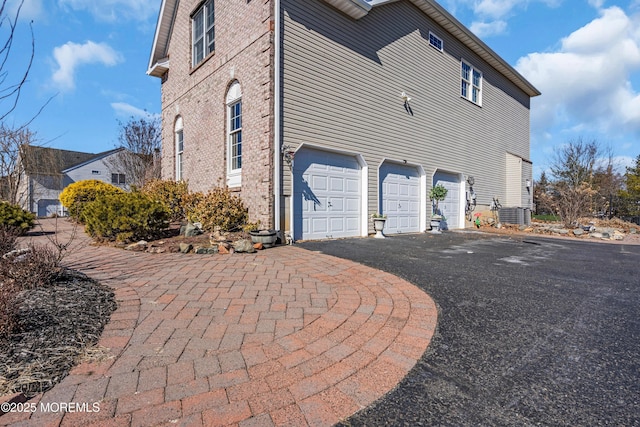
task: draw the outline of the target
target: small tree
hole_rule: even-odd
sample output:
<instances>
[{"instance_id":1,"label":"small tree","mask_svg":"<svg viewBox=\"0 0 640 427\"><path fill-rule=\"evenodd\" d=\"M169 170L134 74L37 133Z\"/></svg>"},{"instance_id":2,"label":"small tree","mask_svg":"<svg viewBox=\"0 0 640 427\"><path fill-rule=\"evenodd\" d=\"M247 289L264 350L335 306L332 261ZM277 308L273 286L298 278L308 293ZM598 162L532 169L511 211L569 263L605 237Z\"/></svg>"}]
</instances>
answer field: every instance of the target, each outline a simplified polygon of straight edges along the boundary
<instances>
[{"instance_id":1,"label":"small tree","mask_svg":"<svg viewBox=\"0 0 640 427\"><path fill-rule=\"evenodd\" d=\"M545 171L542 171L540 177L535 183L534 186L533 195L533 199L535 206L535 214L540 215L549 212L548 202L549 202L548 192L549 194L550 183L548 179Z\"/></svg>"},{"instance_id":2,"label":"small tree","mask_svg":"<svg viewBox=\"0 0 640 427\"><path fill-rule=\"evenodd\" d=\"M35 144L36 136L28 127L10 128L5 125L0 125L0 199L4 200L30 210L33 208L31 201L41 195L33 193L39 189L50 188L61 189L62 179L60 172L61 159L58 152ZM33 180L30 185L27 179ZM39 185L33 185L36 181Z\"/></svg>"},{"instance_id":3,"label":"small tree","mask_svg":"<svg viewBox=\"0 0 640 427\"><path fill-rule=\"evenodd\" d=\"M430 189L429 196L430 199L435 202L434 207L433 213L435 218L436 215L441 216L441 213L439 209L439 202L445 200L448 190L441 184L437 184Z\"/></svg>"},{"instance_id":4,"label":"small tree","mask_svg":"<svg viewBox=\"0 0 640 427\"><path fill-rule=\"evenodd\" d=\"M127 123L118 122L120 127L119 144L126 149L116 155L110 162L111 167L126 174L129 183L141 188L146 182L160 178L161 125L159 118L142 118L136 119L132 117Z\"/></svg>"},{"instance_id":5,"label":"small tree","mask_svg":"<svg viewBox=\"0 0 640 427\"><path fill-rule=\"evenodd\" d=\"M562 222L568 227L576 224L580 217L590 214L593 209L593 199L597 192L594 186L594 175L596 171L596 164L602 152L600 145L595 141L586 142L579 138L564 145L556 150L554 159L550 167L550 172L554 179L550 189L549 205L560 217Z\"/></svg>"},{"instance_id":6,"label":"small tree","mask_svg":"<svg viewBox=\"0 0 640 427\"><path fill-rule=\"evenodd\" d=\"M635 161L635 165L626 168L626 172L624 175L624 189L620 189L618 193L622 202L623 214L629 216L640 216L640 156L639 154Z\"/></svg>"}]
</instances>

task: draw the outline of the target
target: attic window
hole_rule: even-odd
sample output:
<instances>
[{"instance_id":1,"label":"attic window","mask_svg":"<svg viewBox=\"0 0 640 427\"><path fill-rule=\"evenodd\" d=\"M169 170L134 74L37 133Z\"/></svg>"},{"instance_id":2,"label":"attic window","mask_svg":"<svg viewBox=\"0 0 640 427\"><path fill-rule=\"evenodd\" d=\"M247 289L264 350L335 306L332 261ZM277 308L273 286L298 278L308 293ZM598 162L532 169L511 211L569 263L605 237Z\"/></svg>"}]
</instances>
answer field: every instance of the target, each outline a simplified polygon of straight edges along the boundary
<instances>
[{"instance_id":1,"label":"attic window","mask_svg":"<svg viewBox=\"0 0 640 427\"><path fill-rule=\"evenodd\" d=\"M429 44L433 47L442 52L443 50L443 41L437 36L431 32L429 32Z\"/></svg>"},{"instance_id":2,"label":"attic window","mask_svg":"<svg viewBox=\"0 0 640 427\"><path fill-rule=\"evenodd\" d=\"M192 21L192 66L196 67L202 60L215 50L215 25L214 0L208 0L193 14Z\"/></svg>"}]
</instances>

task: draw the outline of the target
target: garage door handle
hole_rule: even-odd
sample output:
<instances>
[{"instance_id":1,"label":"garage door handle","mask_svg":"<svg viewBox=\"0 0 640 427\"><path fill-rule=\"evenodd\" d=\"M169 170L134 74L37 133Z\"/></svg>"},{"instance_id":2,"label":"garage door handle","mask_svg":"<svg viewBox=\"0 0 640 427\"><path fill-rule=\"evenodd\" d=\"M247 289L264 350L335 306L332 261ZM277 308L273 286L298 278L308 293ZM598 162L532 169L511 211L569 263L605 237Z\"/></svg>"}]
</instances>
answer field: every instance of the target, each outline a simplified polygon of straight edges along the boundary
<instances>
[{"instance_id":1,"label":"garage door handle","mask_svg":"<svg viewBox=\"0 0 640 427\"><path fill-rule=\"evenodd\" d=\"M398 207L400 210L402 208L401 204L399 204Z\"/></svg>"},{"instance_id":2,"label":"garage door handle","mask_svg":"<svg viewBox=\"0 0 640 427\"><path fill-rule=\"evenodd\" d=\"M328 207L332 207L332 205L330 201L328 203Z\"/></svg>"}]
</instances>

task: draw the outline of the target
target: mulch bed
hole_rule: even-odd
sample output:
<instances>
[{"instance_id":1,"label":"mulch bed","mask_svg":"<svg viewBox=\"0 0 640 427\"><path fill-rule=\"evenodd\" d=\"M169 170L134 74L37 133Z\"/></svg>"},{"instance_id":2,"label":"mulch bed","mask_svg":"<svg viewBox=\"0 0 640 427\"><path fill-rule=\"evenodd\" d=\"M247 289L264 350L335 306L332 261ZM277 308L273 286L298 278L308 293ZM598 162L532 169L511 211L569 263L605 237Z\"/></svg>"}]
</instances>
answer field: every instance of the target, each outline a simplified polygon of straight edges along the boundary
<instances>
[{"instance_id":1,"label":"mulch bed","mask_svg":"<svg viewBox=\"0 0 640 427\"><path fill-rule=\"evenodd\" d=\"M48 390L63 379L81 359L91 353L112 313L116 309L117 304L112 290L80 273L67 270L54 282L47 286L25 291L20 294L17 327L14 333L7 339L0 339L0 396L20 392L29 397Z\"/></svg>"}]
</instances>

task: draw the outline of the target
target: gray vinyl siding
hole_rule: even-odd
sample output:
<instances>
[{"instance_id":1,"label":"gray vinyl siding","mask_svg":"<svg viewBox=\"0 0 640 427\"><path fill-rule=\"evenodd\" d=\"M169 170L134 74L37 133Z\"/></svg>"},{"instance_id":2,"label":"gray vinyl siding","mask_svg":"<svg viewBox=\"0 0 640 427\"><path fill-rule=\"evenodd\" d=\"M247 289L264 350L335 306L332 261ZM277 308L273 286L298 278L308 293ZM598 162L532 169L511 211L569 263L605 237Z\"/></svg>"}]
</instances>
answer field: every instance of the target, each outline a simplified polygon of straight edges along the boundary
<instances>
[{"instance_id":1,"label":"gray vinyl siding","mask_svg":"<svg viewBox=\"0 0 640 427\"><path fill-rule=\"evenodd\" d=\"M283 143L295 148L304 143L362 154L368 165L369 214L378 210L378 167L385 158L423 165L429 186L436 169L474 176L478 204L489 204L494 194L504 198L505 152L529 159L529 97L406 0L375 8L359 21L352 20L319 0L298 1L283 0L284 20L283 53ZM461 58L483 72L482 108L460 97L460 62ZM429 45L429 30L444 41L444 53ZM291 194L291 175L285 167L282 193ZM400 95L403 90L410 96L413 115L406 112Z\"/></svg>"}]
</instances>

